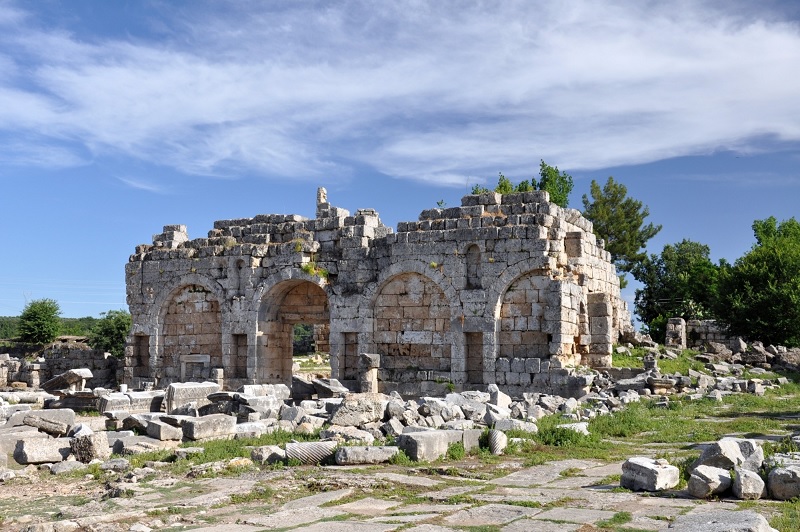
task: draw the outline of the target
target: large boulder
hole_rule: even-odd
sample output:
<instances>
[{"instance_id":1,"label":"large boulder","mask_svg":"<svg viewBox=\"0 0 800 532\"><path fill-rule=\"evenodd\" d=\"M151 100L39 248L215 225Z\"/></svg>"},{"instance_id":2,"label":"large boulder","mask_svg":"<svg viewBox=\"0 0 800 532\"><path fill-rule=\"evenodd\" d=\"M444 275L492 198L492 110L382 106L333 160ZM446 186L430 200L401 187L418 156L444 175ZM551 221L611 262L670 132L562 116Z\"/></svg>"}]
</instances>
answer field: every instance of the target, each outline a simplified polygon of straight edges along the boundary
<instances>
[{"instance_id":1,"label":"large boulder","mask_svg":"<svg viewBox=\"0 0 800 532\"><path fill-rule=\"evenodd\" d=\"M647 491L651 492L674 488L680 480L680 473L677 467L670 465L666 460L643 457L632 457L624 462L622 466L622 475L620 481L621 487L636 491Z\"/></svg>"},{"instance_id":2,"label":"large boulder","mask_svg":"<svg viewBox=\"0 0 800 532\"><path fill-rule=\"evenodd\" d=\"M778 467L774 469L769 473L767 483L768 490L772 498L780 500L789 500L794 498L800 496L800 465L789 465L784 467Z\"/></svg>"},{"instance_id":3,"label":"large boulder","mask_svg":"<svg viewBox=\"0 0 800 532\"><path fill-rule=\"evenodd\" d=\"M726 437L706 447L701 455L693 465L692 469L704 465L728 470L739 467L756 472L760 469L764 458L764 454L760 444L757 440Z\"/></svg>"},{"instance_id":4,"label":"large boulder","mask_svg":"<svg viewBox=\"0 0 800 532\"><path fill-rule=\"evenodd\" d=\"M357 427L364 424L383 420L386 408L389 401L389 397L383 394L377 393L362 393L357 394L346 394L341 402L334 409L330 421L331 424L335 425L352 426Z\"/></svg>"},{"instance_id":5,"label":"large boulder","mask_svg":"<svg viewBox=\"0 0 800 532\"><path fill-rule=\"evenodd\" d=\"M687 486L687 491L693 496L697 498L707 498L713 495L719 495L725 492L732 485L732 479L729 471L724 469L704 465L700 465L692 471Z\"/></svg>"},{"instance_id":6,"label":"large boulder","mask_svg":"<svg viewBox=\"0 0 800 532\"><path fill-rule=\"evenodd\" d=\"M732 488L733 495L738 499L743 500L755 500L760 499L766 495L766 486L764 481L758 473L738 467L734 471L734 476Z\"/></svg>"}]
</instances>

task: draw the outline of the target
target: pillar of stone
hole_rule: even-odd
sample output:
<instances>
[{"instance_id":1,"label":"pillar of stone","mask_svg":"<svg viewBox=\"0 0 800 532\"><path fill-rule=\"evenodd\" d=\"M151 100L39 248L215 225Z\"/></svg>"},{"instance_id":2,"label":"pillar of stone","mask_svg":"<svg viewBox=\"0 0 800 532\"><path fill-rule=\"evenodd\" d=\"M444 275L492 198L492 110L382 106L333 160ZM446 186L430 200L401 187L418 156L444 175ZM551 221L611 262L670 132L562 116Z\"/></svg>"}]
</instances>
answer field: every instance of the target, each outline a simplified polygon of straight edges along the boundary
<instances>
[{"instance_id":1,"label":"pillar of stone","mask_svg":"<svg viewBox=\"0 0 800 532\"><path fill-rule=\"evenodd\" d=\"M358 371L359 379L358 378L359 390L362 393L378 393L378 369L380 365L380 354L363 353L359 355Z\"/></svg>"},{"instance_id":2,"label":"pillar of stone","mask_svg":"<svg viewBox=\"0 0 800 532\"><path fill-rule=\"evenodd\" d=\"M686 349L687 345L687 329L685 320L682 318L670 318L667 323L665 343L666 347L672 347L682 349Z\"/></svg>"}]
</instances>

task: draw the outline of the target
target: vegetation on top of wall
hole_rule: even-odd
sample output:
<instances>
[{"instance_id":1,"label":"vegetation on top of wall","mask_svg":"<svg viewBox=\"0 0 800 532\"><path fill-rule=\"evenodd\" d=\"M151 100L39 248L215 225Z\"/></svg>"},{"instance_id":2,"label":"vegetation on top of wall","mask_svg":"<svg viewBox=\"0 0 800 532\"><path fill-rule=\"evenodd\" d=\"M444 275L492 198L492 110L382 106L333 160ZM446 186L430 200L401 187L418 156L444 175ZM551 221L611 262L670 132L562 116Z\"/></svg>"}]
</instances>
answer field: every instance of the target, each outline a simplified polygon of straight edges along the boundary
<instances>
[{"instance_id":1,"label":"vegetation on top of wall","mask_svg":"<svg viewBox=\"0 0 800 532\"><path fill-rule=\"evenodd\" d=\"M503 174L499 172L498 184L493 191L502 194L518 193L538 190L547 191L550 196L550 201L564 208L568 206L568 199L574 185L572 176L563 171L559 172L558 167L551 166L541 160L538 182L534 177L531 181L525 180L516 185ZM480 185L474 185L471 194L481 194L491 192L490 190Z\"/></svg>"}]
</instances>

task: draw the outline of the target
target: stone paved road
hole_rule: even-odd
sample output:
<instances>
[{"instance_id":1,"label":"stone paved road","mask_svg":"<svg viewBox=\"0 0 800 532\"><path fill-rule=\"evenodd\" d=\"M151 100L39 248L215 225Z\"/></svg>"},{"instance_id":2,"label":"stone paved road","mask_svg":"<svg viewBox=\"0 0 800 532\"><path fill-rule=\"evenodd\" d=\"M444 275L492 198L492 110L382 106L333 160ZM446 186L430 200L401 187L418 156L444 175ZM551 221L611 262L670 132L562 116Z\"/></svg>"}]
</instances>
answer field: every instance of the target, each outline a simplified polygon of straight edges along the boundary
<instances>
[{"instance_id":1,"label":"stone paved road","mask_svg":"<svg viewBox=\"0 0 800 532\"><path fill-rule=\"evenodd\" d=\"M32 514L5 520L2 529L40 531L91 530L101 532L129 530L193 530L209 532L243 532L273 530L340 532L432 532L463 531L475 526L505 532L588 532L597 530L607 521L624 512L629 516L622 529L667 530L671 522L685 515L705 514L720 510L739 511L735 501L698 501L681 492L658 494L633 493L617 488L622 463L605 464L594 461L570 459L532 467L505 461L483 478L486 469L475 471L467 464L462 468L405 468L398 466L359 467L288 468L247 473L237 478L176 479L167 473L134 485L135 489L128 496L104 500L98 496L89 503L59 506L59 512L44 512L61 518L60 522ZM270 486L270 497L254 500L230 498L232 494L245 495L257 486ZM758 503L757 510L769 516L771 502ZM472 470L474 479L455 475L460 471L468 476ZM0 504L3 490L12 486L0 487Z\"/></svg>"}]
</instances>

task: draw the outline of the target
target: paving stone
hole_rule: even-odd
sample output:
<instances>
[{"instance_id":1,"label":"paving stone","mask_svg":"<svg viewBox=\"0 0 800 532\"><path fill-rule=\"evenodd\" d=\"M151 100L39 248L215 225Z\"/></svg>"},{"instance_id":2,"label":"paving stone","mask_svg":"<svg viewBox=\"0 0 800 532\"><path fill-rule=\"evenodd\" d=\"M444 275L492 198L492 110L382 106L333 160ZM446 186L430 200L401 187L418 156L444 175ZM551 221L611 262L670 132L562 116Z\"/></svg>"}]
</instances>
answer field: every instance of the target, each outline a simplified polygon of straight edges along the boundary
<instances>
[{"instance_id":1,"label":"paving stone","mask_svg":"<svg viewBox=\"0 0 800 532\"><path fill-rule=\"evenodd\" d=\"M574 532L579 529L582 525L573 523L559 523L544 521L532 521L531 518L526 518L517 520L501 528L501 532Z\"/></svg>"},{"instance_id":2,"label":"paving stone","mask_svg":"<svg viewBox=\"0 0 800 532\"><path fill-rule=\"evenodd\" d=\"M328 522L317 523L301 528L305 532L388 532L397 529L399 525L393 524L384 524L372 522L359 522L355 521L335 522L328 521Z\"/></svg>"},{"instance_id":3,"label":"paving stone","mask_svg":"<svg viewBox=\"0 0 800 532\"><path fill-rule=\"evenodd\" d=\"M770 527L766 519L758 513L751 511L703 511L679 516L669 525L669 532L778 532Z\"/></svg>"},{"instance_id":4,"label":"paving stone","mask_svg":"<svg viewBox=\"0 0 800 532\"><path fill-rule=\"evenodd\" d=\"M423 513L399 515L390 515L373 517L367 520L370 522L391 523L415 523L428 520L436 519L442 516L442 512L434 512L432 513Z\"/></svg>"},{"instance_id":5,"label":"paving stone","mask_svg":"<svg viewBox=\"0 0 800 532\"><path fill-rule=\"evenodd\" d=\"M408 529L404 529L404 532L452 532L456 530L452 528L429 524L422 524Z\"/></svg>"},{"instance_id":6,"label":"paving stone","mask_svg":"<svg viewBox=\"0 0 800 532\"><path fill-rule=\"evenodd\" d=\"M403 484L428 487L435 486L441 484L441 481L424 477L416 477L393 473L377 473L376 478L384 479Z\"/></svg>"},{"instance_id":7,"label":"paving stone","mask_svg":"<svg viewBox=\"0 0 800 532\"><path fill-rule=\"evenodd\" d=\"M612 511L567 507L561 507L547 510L537 514L533 519L540 520L560 521L583 524L594 524L595 522L608 519L614 516L616 512Z\"/></svg>"},{"instance_id":8,"label":"paving stone","mask_svg":"<svg viewBox=\"0 0 800 532\"><path fill-rule=\"evenodd\" d=\"M231 524L216 525L208 527L196 528L191 529L194 532L253 532L263 530L263 527L248 525L229 523Z\"/></svg>"},{"instance_id":9,"label":"paving stone","mask_svg":"<svg viewBox=\"0 0 800 532\"><path fill-rule=\"evenodd\" d=\"M541 512L542 509L499 504L488 504L481 506L461 510L442 519L445 523L460 527L471 526L496 525L505 524L522 517L535 515Z\"/></svg>"},{"instance_id":10,"label":"paving stone","mask_svg":"<svg viewBox=\"0 0 800 532\"><path fill-rule=\"evenodd\" d=\"M541 485L552 481L561 478L560 473L565 470L573 468L584 469L600 465L596 462L578 460L562 460L564 461L553 462L539 466L530 467L490 481L493 484L505 486L517 486L524 487Z\"/></svg>"},{"instance_id":11,"label":"paving stone","mask_svg":"<svg viewBox=\"0 0 800 532\"><path fill-rule=\"evenodd\" d=\"M301 509L316 506L335 501L348 496L353 492L352 488L346 488L337 490L325 492L294 500L287 503L282 506L282 510Z\"/></svg>"},{"instance_id":12,"label":"paving stone","mask_svg":"<svg viewBox=\"0 0 800 532\"><path fill-rule=\"evenodd\" d=\"M284 529L309 524L324 519L332 518L345 513L334 508L321 508L313 506L309 506L282 510L268 515L251 516L240 518L240 522L249 525L255 525L260 527L260 530ZM332 522L326 522L325 525L330 526ZM303 530L310 530L310 527L304 527ZM330 527L324 530L331 531Z\"/></svg>"},{"instance_id":13,"label":"paving stone","mask_svg":"<svg viewBox=\"0 0 800 532\"><path fill-rule=\"evenodd\" d=\"M436 500L445 500L455 496L462 495L480 490L482 486L453 486L451 487L422 494L422 496Z\"/></svg>"},{"instance_id":14,"label":"paving stone","mask_svg":"<svg viewBox=\"0 0 800 532\"><path fill-rule=\"evenodd\" d=\"M335 508L351 513L359 515L366 515L370 516L381 515L391 508L395 508L401 504L397 501L390 501L368 497L363 499L340 505L335 506Z\"/></svg>"}]
</instances>

